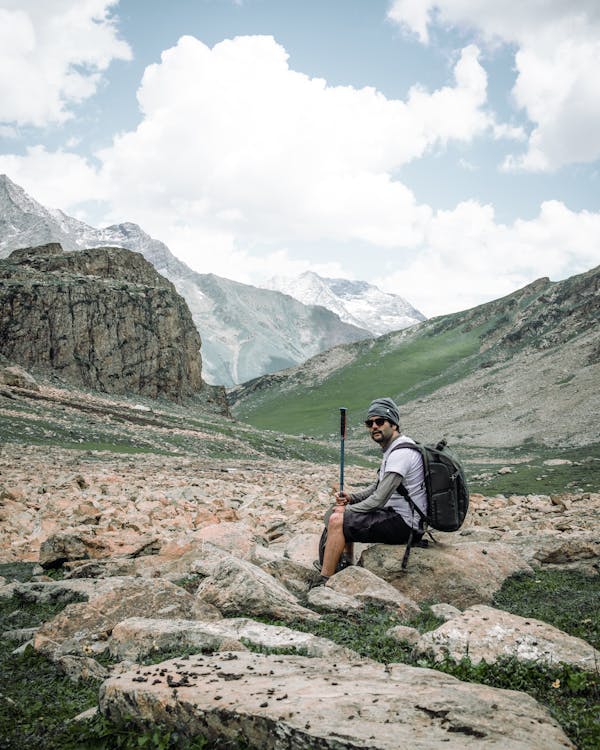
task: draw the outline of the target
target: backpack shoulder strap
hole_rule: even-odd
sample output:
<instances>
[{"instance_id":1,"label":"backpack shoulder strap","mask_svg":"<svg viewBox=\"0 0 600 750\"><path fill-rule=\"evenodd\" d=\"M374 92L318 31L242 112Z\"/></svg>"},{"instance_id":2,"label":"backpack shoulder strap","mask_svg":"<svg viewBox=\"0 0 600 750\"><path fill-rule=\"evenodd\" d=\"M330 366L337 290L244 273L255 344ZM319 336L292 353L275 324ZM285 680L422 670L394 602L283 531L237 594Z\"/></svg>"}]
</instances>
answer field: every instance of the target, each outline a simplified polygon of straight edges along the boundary
<instances>
[{"instance_id":1,"label":"backpack shoulder strap","mask_svg":"<svg viewBox=\"0 0 600 750\"><path fill-rule=\"evenodd\" d=\"M404 442L394 445L390 453L403 448L407 448L416 451L421 455L423 463L424 478L428 498L430 494L428 466L428 459L427 454L422 445L416 442ZM425 529L429 523L429 518L414 502L410 496L405 485L401 482L397 489L398 493L402 495L409 504L412 510L417 512Z\"/></svg>"},{"instance_id":2,"label":"backpack shoulder strap","mask_svg":"<svg viewBox=\"0 0 600 750\"><path fill-rule=\"evenodd\" d=\"M423 454L423 449L421 444L417 442L400 442L402 443L395 444L390 452L390 453L403 448L407 448L415 450Z\"/></svg>"}]
</instances>

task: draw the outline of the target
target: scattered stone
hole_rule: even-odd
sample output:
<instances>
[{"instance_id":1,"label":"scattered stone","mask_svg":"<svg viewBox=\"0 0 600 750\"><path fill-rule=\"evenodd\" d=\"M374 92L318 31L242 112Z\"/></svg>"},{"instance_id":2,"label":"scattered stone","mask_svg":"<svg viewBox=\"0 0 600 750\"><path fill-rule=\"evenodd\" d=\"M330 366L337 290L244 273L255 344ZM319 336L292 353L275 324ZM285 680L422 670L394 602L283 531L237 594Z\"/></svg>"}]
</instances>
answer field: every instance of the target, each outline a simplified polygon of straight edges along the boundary
<instances>
[{"instance_id":1,"label":"scattered stone","mask_svg":"<svg viewBox=\"0 0 600 750\"><path fill-rule=\"evenodd\" d=\"M18 582L9 585L13 596L24 602L34 602L40 604L59 604L63 605L89 599L101 590L100 584L94 580L63 580L61 581L43 581L22 583ZM105 586L113 585L105 582Z\"/></svg>"},{"instance_id":2,"label":"scattered stone","mask_svg":"<svg viewBox=\"0 0 600 750\"><path fill-rule=\"evenodd\" d=\"M128 659L137 661L153 654L178 649L187 651L208 652L232 650L237 651L246 651L248 646L266 649L296 649L309 656L354 659L360 659L357 654L324 638L293 630L286 627L263 624L247 618L229 618L214 622L201 622L180 619L160 620L148 618L129 618L116 625L111 636L109 648L111 656L121 660Z\"/></svg>"},{"instance_id":3,"label":"scattered stone","mask_svg":"<svg viewBox=\"0 0 600 750\"><path fill-rule=\"evenodd\" d=\"M39 561L44 569L61 567L67 561L80 560L103 556L107 551L107 547L103 542L92 536L87 536L71 533L56 533L44 540L40 547Z\"/></svg>"},{"instance_id":4,"label":"scattered stone","mask_svg":"<svg viewBox=\"0 0 600 750\"><path fill-rule=\"evenodd\" d=\"M298 598L305 595L314 577L315 570L311 566L310 568L286 558L278 557L259 566Z\"/></svg>"},{"instance_id":5,"label":"scattered stone","mask_svg":"<svg viewBox=\"0 0 600 750\"><path fill-rule=\"evenodd\" d=\"M77 722L88 721L94 718L98 713L98 707L94 706L82 712L71 719L72 722Z\"/></svg>"},{"instance_id":6,"label":"scattered stone","mask_svg":"<svg viewBox=\"0 0 600 750\"><path fill-rule=\"evenodd\" d=\"M420 637L420 633L417 629L407 626L398 625L391 628L386 631L386 635L402 643L406 643L410 645L415 645L418 641Z\"/></svg>"},{"instance_id":7,"label":"scattered stone","mask_svg":"<svg viewBox=\"0 0 600 750\"><path fill-rule=\"evenodd\" d=\"M413 548L407 572L400 569L404 546L355 545L360 564L335 575L328 585L309 590L325 508L330 504L330 468L291 461L255 461L228 466L210 459L158 455L99 459L99 454L4 444L0 456L0 561L46 561L32 573L37 582L0 584L0 599L69 604L64 611L33 634L23 632L15 642L32 635L35 646L56 660L68 657L64 670L74 679L83 679L96 662L90 658L112 647L125 659L110 669L112 675L130 669L130 659L162 646L189 651L191 642L207 642L209 630L220 648L294 649L318 658L316 647L296 640L305 634L274 636L269 627L238 616L245 613L281 619L319 617L312 609L349 613L374 600L396 611L398 597L408 601L409 615L418 601L444 601L431 610L453 627L465 616L460 610L491 603L493 594L511 574L541 567L562 567L597 574L600 563L600 494L573 489L570 494L487 497L473 493L466 523L458 534L437 534L428 548ZM348 466L349 483L358 486L371 480L371 470ZM334 656L344 674L345 693L354 681L354 667L347 666L350 655ZM179 692L194 681L180 672L171 674L169 690ZM61 565L66 579L52 582L44 573L50 567ZM280 703L272 696L260 694L260 712ZM360 719L365 701L355 701L346 713ZM446 731L442 747L463 738L461 732ZM231 654L232 661L243 656L251 665L258 656L242 650ZM405 643L418 635L411 629L394 633ZM416 708L416 714L429 725L436 718ZM135 629L130 621L150 620L154 625ZM485 633L485 612L473 615ZM3 627L17 629L18 619L8 617ZM442 713L447 696L441 694L435 712ZM319 741L308 731L307 747L316 747ZM219 702L224 706L230 695L228 682ZM351 724L339 711L338 726ZM30 648L31 640L23 640L19 652ZM378 747L369 737L362 746ZM304 674L304 662L293 669ZM422 735L413 730L413 744Z\"/></svg>"},{"instance_id":8,"label":"scattered stone","mask_svg":"<svg viewBox=\"0 0 600 750\"><path fill-rule=\"evenodd\" d=\"M335 591L357 599L362 602L379 605L391 610L404 617L420 613L418 604L369 570L356 566L350 566L330 578L326 585Z\"/></svg>"},{"instance_id":9,"label":"scattered stone","mask_svg":"<svg viewBox=\"0 0 600 750\"><path fill-rule=\"evenodd\" d=\"M433 614L437 617L447 621L461 615L461 610L449 604L445 603L439 603L431 605L430 609Z\"/></svg>"},{"instance_id":10,"label":"scattered stone","mask_svg":"<svg viewBox=\"0 0 600 750\"><path fill-rule=\"evenodd\" d=\"M54 662L60 672L69 677L70 680L75 683L92 679L97 680L102 680L107 678L110 673L108 669L100 664L94 659L90 657L83 657L67 655L60 655Z\"/></svg>"},{"instance_id":11,"label":"scattered stone","mask_svg":"<svg viewBox=\"0 0 600 750\"><path fill-rule=\"evenodd\" d=\"M95 656L107 650L109 637L116 624L132 616L151 616L165 619L190 616L195 606L194 598L180 587L161 579L118 578L102 580L106 588L97 592L88 602L71 604L51 620L43 624L35 634L34 647L52 658L67 654L82 656ZM81 583L84 581L73 581L69 583Z\"/></svg>"},{"instance_id":12,"label":"scattered stone","mask_svg":"<svg viewBox=\"0 0 600 750\"><path fill-rule=\"evenodd\" d=\"M352 596L333 589L328 586L318 586L308 591L307 598L308 604L318 609L333 612L346 612L359 611L364 609L364 602Z\"/></svg>"}]
</instances>

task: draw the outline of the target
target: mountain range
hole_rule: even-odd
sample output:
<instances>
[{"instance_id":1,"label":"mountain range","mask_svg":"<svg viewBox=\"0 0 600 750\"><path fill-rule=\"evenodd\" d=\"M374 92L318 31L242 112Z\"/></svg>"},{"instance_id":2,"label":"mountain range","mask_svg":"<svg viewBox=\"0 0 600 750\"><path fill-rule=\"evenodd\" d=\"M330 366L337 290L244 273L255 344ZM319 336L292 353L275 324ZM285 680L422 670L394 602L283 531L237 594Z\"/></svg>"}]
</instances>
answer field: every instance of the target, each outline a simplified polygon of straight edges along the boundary
<instances>
[{"instance_id":1,"label":"mountain range","mask_svg":"<svg viewBox=\"0 0 600 750\"><path fill-rule=\"evenodd\" d=\"M369 338L379 333L378 317L397 330L424 317L414 310L414 318L404 312L408 307L404 300L399 301L397 324L390 320L390 308L393 304L393 295L380 296L386 307L379 310L370 300L361 304L370 313L362 318L359 313L361 282L346 282L353 286L350 294L335 280L321 280L330 290L329 294L302 301L276 289L264 289L236 282L211 274L197 273L175 257L164 243L151 237L136 224L128 222L96 229L58 210L45 208L5 175L0 175L0 258L8 256L12 250L57 242L67 251L113 246L140 252L158 271L172 282L189 306L193 320L202 338L203 379L209 383L230 386L298 364L320 352L337 345ZM364 285L365 299L374 297L369 287Z\"/></svg>"}]
</instances>

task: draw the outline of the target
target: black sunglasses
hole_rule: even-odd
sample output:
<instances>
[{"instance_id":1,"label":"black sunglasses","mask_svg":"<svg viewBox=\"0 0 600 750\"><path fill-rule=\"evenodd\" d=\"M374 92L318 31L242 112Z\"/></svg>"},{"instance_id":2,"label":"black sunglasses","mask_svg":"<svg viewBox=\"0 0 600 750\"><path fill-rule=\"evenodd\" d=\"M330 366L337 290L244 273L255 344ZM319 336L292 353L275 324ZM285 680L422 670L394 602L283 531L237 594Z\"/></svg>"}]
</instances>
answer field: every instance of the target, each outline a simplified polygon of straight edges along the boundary
<instances>
[{"instance_id":1,"label":"black sunglasses","mask_svg":"<svg viewBox=\"0 0 600 750\"><path fill-rule=\"evenodd\" d=\"M365 420L365 424L368 429L372 428L374 424L375 425L379 427L383 426L383 424L387 421L386 418L380 417L375 417L377 418L369 419Z\"/></svg>"}]
</instances>

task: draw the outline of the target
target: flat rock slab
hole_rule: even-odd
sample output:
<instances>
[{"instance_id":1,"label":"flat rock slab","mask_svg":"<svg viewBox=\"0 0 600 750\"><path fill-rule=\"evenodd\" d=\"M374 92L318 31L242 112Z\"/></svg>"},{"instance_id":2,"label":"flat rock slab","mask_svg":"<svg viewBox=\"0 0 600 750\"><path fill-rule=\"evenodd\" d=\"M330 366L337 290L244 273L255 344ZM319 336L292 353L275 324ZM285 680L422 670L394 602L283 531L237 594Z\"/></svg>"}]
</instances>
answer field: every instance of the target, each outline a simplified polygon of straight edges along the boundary
<instances>
[{"instance_id":1,"label":"flat rock slab","mask_svg":"<svg viewBox=\"0 0 600 750\"><path fill-rule=\"evenodd\" d=\"M209 740L245 738L249 747L264 750L298 750L362 748L389 750L410 746L416 750L486 748L509 750L561 750L574 747L546 710L526 694L463 682L439 672L396 664L354 663L305 657L222 652L213 655L171 660L116 675L101 684L99 708L108 719L144 727L159 723L191 737L200 733Z\"/></svg>"},{"instance_id":2,"label":"flat rock slab","mask_svg":"<svg viewBox=\"0 0 600 750\"><path fill-rule=\"evenodd\" d=\"M164 620L134 617L122 621L113 629L110 641L110 655L120 659L140 660L155 652L177 649L195 649L199 651L246 650L246 645L266 649L297 649L307 656L353 659L361 659L356 653L327 639L281 626L268 625L246 618L236 618L224 619L217 622L201 622L193 620L177 619Z\"/></svg>"},{"instance_id":3,"label":"flat rock slab","mask_svg":"<svg viewBox=\"0 0 600 750\"><path fill-rule=\"evenodd\" d=\"M447 655L457 660L467 656L474 664L484 660L488 663L492 663L505 656L512 656L521 660L531 660L551 664L561 662L570 664L584 670L595 671L600 663L600 653L584 640L567 634L554 627L534 618L526 618L487 606L479 605L470 608L437 628L421 636L416 647L418 653L430 652L440 659Z\"/></svg>"}]
</instances>

